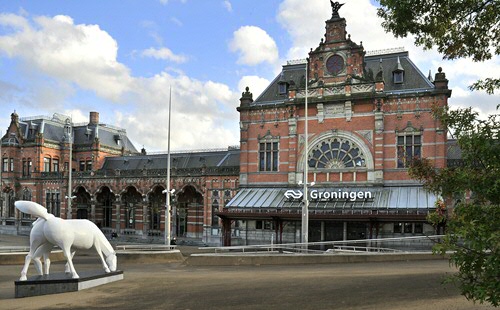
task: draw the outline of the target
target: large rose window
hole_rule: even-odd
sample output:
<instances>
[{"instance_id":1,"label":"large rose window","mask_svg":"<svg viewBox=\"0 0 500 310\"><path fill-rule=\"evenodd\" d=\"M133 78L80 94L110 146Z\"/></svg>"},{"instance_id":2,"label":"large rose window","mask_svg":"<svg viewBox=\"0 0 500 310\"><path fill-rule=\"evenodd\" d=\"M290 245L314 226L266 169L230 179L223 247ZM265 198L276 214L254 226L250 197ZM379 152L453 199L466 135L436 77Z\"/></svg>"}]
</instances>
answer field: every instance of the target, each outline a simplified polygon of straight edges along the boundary
<instances>
[{"instance_id":1,"label":"large rose window","mask_svg":"<svg viewBox=\"0 0 500 310\"><path fill-rule=\"evenodd\" d=\"M358 145L351 141L343 138L336 137L323 140L315 145L311 150L308 156L309 167L320 169L345 169L362 167L366 167L365 157Z\"/></svg>"}]
</instances>

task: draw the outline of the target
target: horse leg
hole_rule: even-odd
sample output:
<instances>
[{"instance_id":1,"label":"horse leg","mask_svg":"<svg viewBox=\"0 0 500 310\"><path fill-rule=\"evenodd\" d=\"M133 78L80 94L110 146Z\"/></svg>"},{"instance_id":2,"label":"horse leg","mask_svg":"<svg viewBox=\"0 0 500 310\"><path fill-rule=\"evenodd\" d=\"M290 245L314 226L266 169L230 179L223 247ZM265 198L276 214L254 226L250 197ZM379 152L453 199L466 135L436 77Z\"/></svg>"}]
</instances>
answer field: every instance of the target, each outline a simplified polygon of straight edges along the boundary
<instances>
[{"instance_id":1,"label":"horse leg","mask_svg":"<svg viewBox=\"0 0 500 310\"><path fill-rule=\"evenodd\" d=\"M30 251L25 258L25 263L21 272L20 282L21 281L26 281L27 279L27 277L26 277L30 262L31 262L32 256L33 254L31 248Z\"/></svg>"},{"instance_id":2,"label":"horse leg","mask_svg":"<svg viewBox=\"0 0 500 310\"><path fill-rule=\"evenodd\" d=\"M48 268L47 264L48 256L53 246L52 244L47 242L39 246L33 255L33 259L36 269L37 270L39 275L43 275L44 273L42 269L42 263L40 259L43 255L45 262L45 274L48 274ZM50 264L50 259L49 261L49 266Z\"/></svg>"},{"instance_id":3,"label":"horse leg","mask_svg":"<svg viewBox=\"0 0 500 310\"><path fill-rule=\"evenodd\" d=\"M70 273L70 271L71 273L70 268L68 261L65 265L65 273ZM76 251L73 251L71 254L71 258L72 260L74 256L76 252Z\"/></svg>"},{"instance_id":4,"label":"horse leg","mask_svg":"<svg viewBox=\"0 0 500 310\"><path fill-rule=\"evenodd\" d=\"M106 273L109 273L110 271L110 270L103 256L101 248L99 242L99 240L94 240L94 246L100 258L103 265L103 268Z\"/></svg>"},{"instance_id":5,"label":"horse leg","mask_svg":"<svg viewBox=\"0 0 500 310\"><path fill-rule=\"evenodd\" d=\"M35 258L37 250L42 246L36 242L32 242L31 247L30 245L30 250L25 259L25 263L21 272L20 282L21 281L26 281L27 279L27 273L31 260ZM36 266L40 276L42 274L38 268L39 266L36 265L36 259L34 260L35 264L35 268Z\"/></svg>"},{"instance_id":6,"label":"horse leg","mask_svg":"<svg viewBox=\"0 0 500 310\"><path fill-rule=\"evenodd\" d=\"M33 260L35 267L35 268L37 271L38 275L43 275L42 264L41 259L40 261L40 257L34 257Z\"/></svg>"},{"instance_id":7,"label":"horse leg","mask_svg":"<svg viewBox=\"0 0 500 310\"><path fill-rule=\"evenodd\" d=\"M44 259L44 274L48 275L49 274L50 266L51 262L49 257L49 253L46 253L43 255Z\"/></svg>"},{"instance_id":8,"label":"horse leg","mask_svg":"<svg viewBox=\"0 0 500 310\"><path fill-rule=\"evenodd\" d=\"M79 276L76 271L73 264L72 259L73 256L70 250L70 246L66 245L67 246L64 246L62 250L63 250L64 256L66 257L67 261L67 263L69 266L70 271L72 275L72 278L79 278Z\"/></svg>"}]
</instances>

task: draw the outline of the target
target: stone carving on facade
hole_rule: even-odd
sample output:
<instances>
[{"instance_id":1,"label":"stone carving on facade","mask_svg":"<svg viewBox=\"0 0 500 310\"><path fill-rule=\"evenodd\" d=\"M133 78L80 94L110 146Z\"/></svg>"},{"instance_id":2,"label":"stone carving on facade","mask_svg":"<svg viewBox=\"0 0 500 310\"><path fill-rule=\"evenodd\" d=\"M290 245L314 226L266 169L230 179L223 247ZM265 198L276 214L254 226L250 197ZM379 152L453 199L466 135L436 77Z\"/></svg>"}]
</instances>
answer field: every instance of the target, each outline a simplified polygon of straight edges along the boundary
<instances>
[{"instance_id":1,"label":"stone carving on facade","mask_svg":"<svg viewBox=\"0 0 500 310\"><path fill-rule=\"evenodd\" d=\"M321 94L319 89L317 88L313 89L308 89L308 97L321 97ZM305 90L300 90L302 91L298 91L296 97L299 98L305 98Z\"/></svg>"},{"instance_id":2,"label":"stone carving on facade","mask_svg":"<svg viewBox=\"0 0 500 310\"><path fill-rule=\"evenodd\" d=\"M377 112L381 112L382 110L382 103L381 99L377 99L375 105L376 109L374 110Z\"/></svg>"},{"instance_id":3,"label":"stone carving on facade","mask_svg":"<svg viewBox=\"0 0 500 310\"><path fill-rule=\"evenodd\" d=\"M331 0L330 0L332 11L332 18L336 18L340 17L338 12L340 8L344 5L344 3L340 4L339 2L334 2Z\"/></svg>"},{"instance_id":4,"label":"stone carving on facade","mask_svg":"<svg viewBox=\"0 0 500 310\"><path fill-rule=\"evenodd\" d=\"M66 268L66 272L71 273L72 278L79 278L72 261L73 255L72 249L86 249L95 248L101 260L105 273L116 271L117 263L116 253L111 245L99 228L92 222L88 220L65 220L48 213L46 208L34 202L21 200L15 202L15 207L22 212L33 215L39 218L34 222L30 235L30 250L26 258L24 266L21 272L21 281L27 280L26 274L31 260L34 261L36 269L40 275L49 274L49 268L50 264L49 255L54 246L61 248L67 260ZM44 258L45 268L42 270L41 256Z\"/></svg>"},{"instance_id":5,"label":"stone carving on facade","mask_svg":"<svg viewBox=\"0 0 500 310\"><path fill-rule=\"evenodd\" d=\"M346 101L345 104L345 113L346 121L351 121L352 115L352 102L350 101Z\"/></svg>"},{"instance_id":6,"label":"stone carving on facade","mask_svg":"<svg viewBox=\"0 0 500 310\"><path fill-rule=\"evenodd\" d=\"M345 94L345 88L342 86L333 86L331 87L326 87L324 90L324 94L325 96L340 95Z\"/></svg>"},{"instance_id":7,"label":"stone carving on facade","mask_svg":"<svg viewBox=\"0 0 500 310\"><path fill-rule=\"evenodd\" d=\"M354 93L362 93L371 92L373 91L375 87L374 84L353 84L351 87L351 92Z\"/></svg>"},{"instance_id":8,"label":"stone carving on facade","mask_svg":"<svg viewBox=\"0 0 500 310\"><path fill-rule=\"evenodd\" d=\"M360 130L355 132L357 133L363 137L365 139L371 144L373 144L373 131L371 130Z\"/></svg>"},{"instance_id":9,"label":"stone carving on facade","mask_svg":"<svg viewBox=\"0 0 500 310\"><path fill-rule=\"evenodd\" d=\"M330 104L325 104L324 109L325 107L325 114L328 115L343 115L345 111L345 105L340 103L334 103Z\"/></svg>"},{"instance_id":10,"label":"stone carving on facade","mask_svg":"<svg viewBox=\"0 0 500 310\"><path fill-rule=\"evenodd\" d=\"M289 134L292 135L296 135L297 133L297 119L294 117L288 119L289 130Z\"/></svg>"},{"instance_id":11,"label":"stone carving on facade","mask_svg":"<svg viewBox=\"0 0 500 310\"><path fill-rule=\"evenodd\" d=\"M322 103L318 103L317 106L317 113L318 121L319 123L323 123L324 121L324 107Z\"/></svg>"}]
</instances>

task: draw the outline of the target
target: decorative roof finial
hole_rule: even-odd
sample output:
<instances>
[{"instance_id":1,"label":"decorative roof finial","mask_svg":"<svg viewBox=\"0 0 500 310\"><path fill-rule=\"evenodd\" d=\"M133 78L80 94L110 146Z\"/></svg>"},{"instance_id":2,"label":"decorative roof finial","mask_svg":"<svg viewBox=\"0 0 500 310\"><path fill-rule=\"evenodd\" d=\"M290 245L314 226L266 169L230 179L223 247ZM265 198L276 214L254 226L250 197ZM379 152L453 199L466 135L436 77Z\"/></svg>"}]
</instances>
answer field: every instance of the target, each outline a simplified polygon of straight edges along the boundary
<instances>
[{"instance_id":1,"label":"decorative roof finial","mask_svg":"<svg viewBox=\"0 0 500 310\"><path fill-rule=\"evenodd\" d=\"M332 18L340 18L339 14L338 12L340 8L344 5L344 3L340 4L339 2L334 2L331 0L330 1L332 9Z\"/></svg>"}]
</instances>

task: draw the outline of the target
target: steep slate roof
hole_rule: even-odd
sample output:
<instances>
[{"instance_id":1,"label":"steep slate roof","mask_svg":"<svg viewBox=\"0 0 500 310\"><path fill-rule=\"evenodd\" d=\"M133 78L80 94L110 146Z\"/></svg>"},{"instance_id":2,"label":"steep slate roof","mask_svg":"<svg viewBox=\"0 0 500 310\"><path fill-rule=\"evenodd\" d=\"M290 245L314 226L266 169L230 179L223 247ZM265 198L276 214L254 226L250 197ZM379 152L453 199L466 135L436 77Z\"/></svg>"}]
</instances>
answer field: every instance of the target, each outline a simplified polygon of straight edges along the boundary
<instances>
[{"instance_id":1,"label":"steep slate roof","mask_svg":"<svg viewBox=\"0 0 500 310\"><path fill-rule=\"evenodd\" d=\"M230 149L226 150L199 152L194 151L192 152L171 153L171 168L183 169L184 168L200 168L204 167L209 168L239 167L240 153L240 149ZM132 156L106 157L103 165L102 170L115 170L158 169L167 169L167 154L155 154L153 155L140 155Z\"/></svg>"},{"instance_id":2,"label":"steep slate roof","mask_svg":"<svg viewBox=\"0 0 500 310\"><path fill-rule=\"evenodd\" d=\"M365 78L370 79L370 70L372 74L371 78L374 80L382 65L385 87L384 91L387 93L402 93L406 92L430 90L434 89L434 85L416 66L409 57L409 52L402 52L365 56ZM305 74L306 63L301 64L284 65L281 72L251 105L266 104L278 104L284 102L287 98L288 94L280 94L278 86L280 82L285 82L289 84L290 88L295 87L304 88ZM398 58L399 56L400 66L404 71L404 82L400 84L393 83L393 72L398 66Z\"/></svg>"},{"instance_id":3,"label":"steep slate roof","mask_svg":"<svg viewBox=\"0 0 500 310\"><path fill-rule=\"evenodd\" d=\"M51 118L44 116L38 116L36 117L22 118L19 122L19 126L24 139L28 140L35 139L38 133L42 133L45 139L57 142L63 142L65 135L64 128L66 123L56 117Z\"/></svg>"},{"instance_id":4,"label":"steep slate roof","mask_svg":"<svg viewBox=\"0 0 500 310\"><path fill-rule=\"evenodd\" d=\"M282 72L274 79L271 83L254 102L254 104L263 103L270 103L274 102L278 103L282 102L288 98L288 94L280 94L278 86L279 82L285 82L292 86L294 85L297 87L305 87L305 71L306 65L304 62L303 64L287 65L283 66Z\"/></svg>"},{"instance_id":5,"label":"steep slate roof","mask_svg":"<svg viewBox=\"0 0 500 310\"><path fill-rule=\"evenodd\" d=\"M125 130L104 124L77 124L73 126L74 146L91 144L97 136L99 138L101 145L111 147L117 149L124 147L126 151L133 153L139 153L128 137ZM46 116L41 116L22 118L19 122L20 130L25 140L30 140L34 139L38 133L42 133L45 140L48 140L60 143L66 141L65 126L67 117L57 114L51 118Z\"/></svg>"},{"instance_id":6,"label":"steep slate roof","mask_svg":"<svg viewBox=\"0 0 500 310\"><path fill-rule=\"evenodd\" d=\"M385 86L384 91L393 93L420 90L427 90L434 89L434 86L428 78L422 74L422 73L410 59L408 52L401 52L396 53L368 56L365 57L365 67L367 72L372 70L374 78L376 76L382 64L383 75ZM400 84L395 84L393 80L393 71L398 67L398 57L400 61L400 64L404 71L404 82Z\"/></svg>"}]
</instances>

